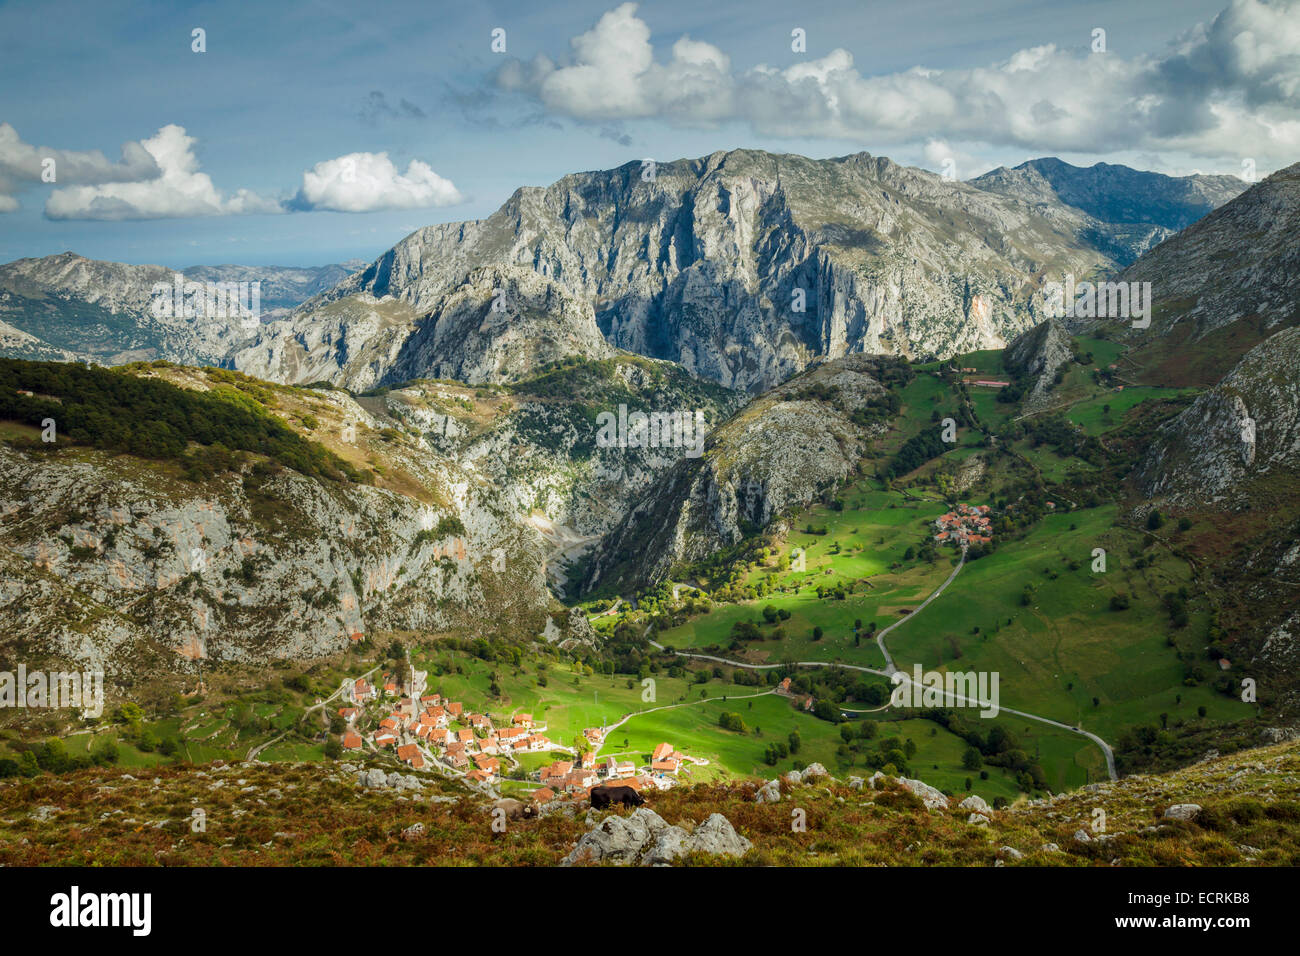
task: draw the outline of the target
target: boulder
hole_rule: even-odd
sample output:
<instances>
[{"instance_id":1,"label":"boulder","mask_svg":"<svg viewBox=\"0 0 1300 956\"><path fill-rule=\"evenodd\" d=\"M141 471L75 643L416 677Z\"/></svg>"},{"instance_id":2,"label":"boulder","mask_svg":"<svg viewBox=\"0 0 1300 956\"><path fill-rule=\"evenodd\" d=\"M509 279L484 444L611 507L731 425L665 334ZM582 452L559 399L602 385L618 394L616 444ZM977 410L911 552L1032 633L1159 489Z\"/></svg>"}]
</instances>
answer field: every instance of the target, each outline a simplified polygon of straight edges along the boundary
<instances>
[{"instance_id":1,"label":"boulder","mask_svg":"<svg viewBox=\"0 0 1300 956\"><path fill-rule=\"evenodd\" d=\"M571 866L577 863L655 866L667 866L691 853L704 853L717 856L740 857L753 846L750 841L736 833L729 821L720 814L713 814L690 833L681 826L669 825L653 811L643 807L626 817L608 816L581 838L561 865Z\"/></svg>"},{"instance_id":2,"label":"boulder","mask_svg":"<svg viewBox=\"0 0 1300 956\"><path fill-rule=\"evenodd\" d=\"M774 778L759 788L755 796L755 802L762 803L775 803L780 801L781 797L779 781Z\"/></svg>"},{"instance_id":3,"label":"boulder","mask_svg":"<svg viewBox=\"0 0 1300 956\"><path fill-rule=\"evenodd\" d=\"M922 800L928 810L946 809L948 805L948 799L942 792L922 781L903 777L897 778L901 785Z\"/></svg>"},{"instance_id":4,"label":"boulder","mask_svg":"<svg viewBox=\"0 0 1300 956\"><path fill-rule=\"evenodd\" d=\"M990 822L989 818L979 813L971 813L968 817L966 822L970 825L988 826Z\"/></svg>"},{"instance_id":5,"label":"boulder","mask_svg":"<svg viewBox=\"0 0 1300 956\"><path fill-rule=\"evenodd\" d=\"M401 831L401 837L403 841L411 841L416 839L424 833L425 828L423 823L418 822L406 828Z\"/></svg>"},{"instance_id":6,"label":"boulder","mask_svg":"<svg viewBox=\"0 0 1300 956\"><path fill-rule=\"evenodd\" d=\"M863 778L856 776L850 776L848 779L848 785L850 789L862 790L864 786L864 782Z\"/></svg>"},{"instance_id":7,"label":"boulder","mask_svg":"<svg viewBox=\"0 0 1300 956\"><path fill-rule=\"evenodd\" d=\"M1200 805L1192 803L1185 803L1172 805L1166 809L1163 815L1165 819L1170 819L1190 821L1195 820L1202 810Z\"/></svg>"},{"instance_id":8,"label":"boulder","mask_svg":"<svg viewBox=\"0 0 1300 956\"><path fill-rule=\"evenodd\" d=\"M739 857L744 855L752 846L750 841L737 833L730 822L721 814L713 813L703 823L696 827L690 838L691 850L716 855Z\"/></svg>"},{"instance_id":9,"label":"boulder","mask_svg":"<svg viewBox=\"0 0 1300 956\"><path fill-rule=\"evenodd\" d=\"M1012 860L1018 860L1023 859L1023 853L1012 847L1004 845L999 848L998 853L1001 858Z\"/></svg>"},{"instance_id":10,"label":"boulder","mask_svg":"<svg viewBox=\"0 0 1300 956\"><path fill-rule=\"evenodd\" d=\"M722 814L713 813L690 834L679 826L670 826L659 834L653 846L646 852L641 861L642 866L657 866L668 865L692 852L699 852L717 856L741 857L753 846L750 841L736 833L730 822Z\"/></svg>"},{"instance_id":11,"label":"boulder","mask_svg":"<svg viewBox=\"0 0 1300 956\"><path fill-rule=\"evenodd\" d=\"M824 766L816 761L805 769L802 774L802 778L804 782L809 782L815 779L826 778L831 776Z\"/></svg>"},{"instance_id":12,"label":"boulder","mask_svg":"<svg viewBox=\"0 0 1300 956\"><path fill-rule=\"evenodd\" d=\"M991 812L991 809L987 802L977 795L972 794L961 801L958 805L958 809L970 811L974 813L987 814Z\"/></svg>"},{"instance_id":13,"label":"boulder","mask_svg":"<svg viewBox=\"0 0 1300 956\"><path fill-rule=\"evenodd\" d=\"M606 817L596 828L589 831L580 839L568 856L561 862L561 866L571 866L577 863L605 863L626 864L634 862L642 850L669 825L653 811L642 806L625 818L615 815Z\"/></svg>"}]
</instances>

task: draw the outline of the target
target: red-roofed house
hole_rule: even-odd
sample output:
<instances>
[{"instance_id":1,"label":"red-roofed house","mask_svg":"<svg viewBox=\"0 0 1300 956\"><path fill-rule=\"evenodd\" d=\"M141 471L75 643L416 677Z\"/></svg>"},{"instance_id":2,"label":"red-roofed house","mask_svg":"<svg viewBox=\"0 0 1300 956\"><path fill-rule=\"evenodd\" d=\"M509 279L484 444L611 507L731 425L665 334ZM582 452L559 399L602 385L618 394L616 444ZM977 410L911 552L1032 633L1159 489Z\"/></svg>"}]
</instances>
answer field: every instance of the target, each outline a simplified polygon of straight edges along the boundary
<instances>
[{"instance_id":1,"label":"red-roofed house","mask_svg":"<svg viewBox=\"0 0 1300 956\"><path fill-rule=\"evenodd\" d=\"M342 737L342 745L344 749L360 749L363 744L362 737L354 731L349 731Z\"/></svg>"}]
</instances>

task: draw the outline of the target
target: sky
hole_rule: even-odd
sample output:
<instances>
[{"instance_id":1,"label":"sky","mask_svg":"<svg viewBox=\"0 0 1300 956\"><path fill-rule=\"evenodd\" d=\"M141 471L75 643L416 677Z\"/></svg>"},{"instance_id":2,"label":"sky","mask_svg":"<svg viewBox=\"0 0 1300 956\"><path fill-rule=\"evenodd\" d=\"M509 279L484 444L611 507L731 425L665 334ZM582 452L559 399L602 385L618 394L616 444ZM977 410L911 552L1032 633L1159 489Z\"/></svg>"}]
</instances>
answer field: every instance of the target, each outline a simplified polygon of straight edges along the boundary
<instances>
[{"instance_id":1,"label":"sky","mask_svg":"<svg viewBox=\"0 0 1300 956\"><path fill-rule=\"evenodd\" d=\"M0 261L72 251L92 258L180 267L197 264L306 265L375 258L417 227L488 216L519 186L549 184L567 173L746 147L825 158L863 151L966 179L996 167L1051 155L1079 165L1114 162L1176 175L1201 172L1260 177L1300 159L1300 0L1155 0L1082 3L1003 0L877 2L852 0L799 4L766 0L531 2L150 2L0 2Z\"/></svg>"}]
</instances>

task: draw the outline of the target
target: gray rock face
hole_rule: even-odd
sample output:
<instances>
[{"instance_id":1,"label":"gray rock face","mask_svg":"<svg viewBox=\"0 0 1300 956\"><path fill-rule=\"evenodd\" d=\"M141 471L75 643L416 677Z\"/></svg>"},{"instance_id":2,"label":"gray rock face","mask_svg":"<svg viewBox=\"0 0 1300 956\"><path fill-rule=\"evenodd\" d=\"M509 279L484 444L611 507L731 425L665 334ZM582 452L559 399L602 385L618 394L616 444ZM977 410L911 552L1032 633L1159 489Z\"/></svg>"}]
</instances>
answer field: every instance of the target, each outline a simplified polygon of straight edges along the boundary
<instances>
[{"instance_id":1,"label":"gray rock face","mask_svg":"<svg viewBox=\"0 0 1300 956\"><path fill-rule=\"evenodd\" d=\"M423 228L330 292L302 305L286 322L271 325L231 359L236 368L284 382L321 378L355 388L422 375L458 374L472 381L503 381L562 351L597 356L610 346L679 362L695 375L756 393L819 359L860 352L929 356L1002 346L1042 309L1026 281L1050 262L1082 274L1118 264L1081 230L1079 215L1052 218L1027 202L863 154L825 161L739 150L657 165L654 181L643 181L639 161L613 170L569 175L549 187L520 189L488 220ZM490 313L498 289L520 301L515 311ZM366 318L383 307L393 314L387 321ZM1033 233L1032 247L1005 238Z\"/></svg>"},{"instance_id":2,"label":"gray rock face","mask_svg":"<svg viewBox=\"0 0 1300 956\"><path fill-rule=\"evenodd\" d=\"M817 494L844 481L859 460L867 438L875 431L852 422L851 415L887 393L876 377L888 359L853 354L822 365L761 396L710 434L702 457L684 459L656 480L596 548L585 585L588 589L610 579L625 585L658 583L677 562L698 560L742 539L745 527L763 528L785 514L812 501ZM834 399L821 398L832 390Z\"/></svg>"},{"instance_id":3,"label":"gray rock face","mask_svg":"<svg viewBox=\"0 0 1300 956\"><path fill-rule=\"evenodd\" d=\"M1161 427L1137 474L1138 485L1149 498L1193 506L1234 507L1248 500L1254 482L1295 475L1300 469L1300 346L1300 327L1281 330L1248 352L1219 384L1200 395L1187 409Z\"/></svg>"},{"instance_id":4,"label":"gray rock face","mask_svg":"<svg viewBox=\"0 0 1300 956\"><path fill-rule=\"evenodd\" d=\"M1073 359L1069 333L1058 319L1052 318L1045 321L1015 338L1004 353L1004 361L1007 366L1032 379L1032 386L1026 391L1023 403L1026 409L1040 408L1050 403L1049 394L1057 368Z\"/></svg>"}]
</instances>

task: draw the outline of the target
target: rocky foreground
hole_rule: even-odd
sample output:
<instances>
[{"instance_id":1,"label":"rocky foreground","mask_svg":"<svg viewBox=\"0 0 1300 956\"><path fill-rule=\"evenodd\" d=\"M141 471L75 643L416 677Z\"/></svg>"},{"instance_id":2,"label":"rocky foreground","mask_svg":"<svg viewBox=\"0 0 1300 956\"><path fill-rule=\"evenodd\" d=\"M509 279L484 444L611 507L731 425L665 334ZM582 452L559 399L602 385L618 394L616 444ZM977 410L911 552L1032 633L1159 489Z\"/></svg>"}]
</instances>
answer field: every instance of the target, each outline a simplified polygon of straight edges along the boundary
<instances>
[{"instance_id":1,"label":"rocky foreground","mask_svg":"<svg viewBox=\"0 0 1300 956\"><path fill-rule=\"evenodd\" d=\"M0 782L0 864L5 865L689 865L844 865L1077 866L1296 865L1300 859L1300 742L1294 741L1203 761L1171 774L1133 777L996 810L976 794L951 797L918 780L883 777L835 779L818 765L763 784L750 780L682 788L648 795L645 808L595 812L580 804L549 803L536 815L498 812L493 794L469 790L455 779L339 764L236 763L147 770L96 770Z\"/></svg>"}]
</instances>

